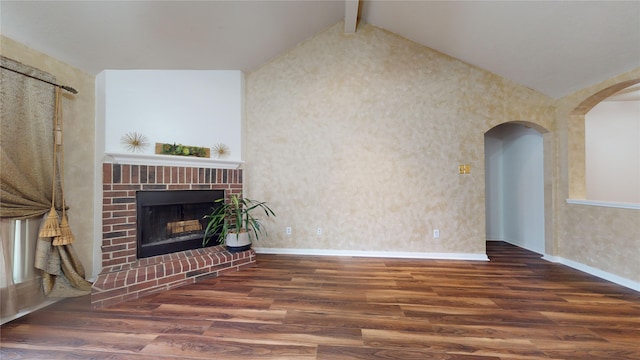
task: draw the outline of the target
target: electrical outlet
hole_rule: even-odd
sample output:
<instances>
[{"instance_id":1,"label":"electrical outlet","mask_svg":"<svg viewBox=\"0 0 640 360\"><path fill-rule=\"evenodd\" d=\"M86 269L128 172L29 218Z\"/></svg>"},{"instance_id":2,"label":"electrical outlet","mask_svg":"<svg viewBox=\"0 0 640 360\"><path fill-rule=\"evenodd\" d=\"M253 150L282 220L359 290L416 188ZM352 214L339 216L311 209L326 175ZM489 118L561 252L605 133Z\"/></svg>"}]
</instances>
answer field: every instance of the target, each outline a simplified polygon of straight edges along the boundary
<instances>
[{"instance_id":1,"label":"electrical outlet","mask_svg":"<svg viewBox=\"0 0 640 360\"><path fill-rule=\"evenodd\" d=\"M317 228L317 235L322 235L322 228Z\"/></svg>"},{"instance_id":2,"label":"electrical outlet","mask_svg":"<svg viewBox=\"0 0 640 360\"><path fill-rule=\"evenodd\" d=\"M286 227L285 231L287 235L291 235L292 233L292 228L290 227Z\"/></svg>"},{"instance_id":3,"label":"electrical outlet","mask_svg":"<svg viewBox=\"0 0 640 360\"><path fill-rule=\"evenodd\" d=\"M440 238L440 233L439 229L434 229L433 232L433 238Z\"/></svg>"}]
</instances>

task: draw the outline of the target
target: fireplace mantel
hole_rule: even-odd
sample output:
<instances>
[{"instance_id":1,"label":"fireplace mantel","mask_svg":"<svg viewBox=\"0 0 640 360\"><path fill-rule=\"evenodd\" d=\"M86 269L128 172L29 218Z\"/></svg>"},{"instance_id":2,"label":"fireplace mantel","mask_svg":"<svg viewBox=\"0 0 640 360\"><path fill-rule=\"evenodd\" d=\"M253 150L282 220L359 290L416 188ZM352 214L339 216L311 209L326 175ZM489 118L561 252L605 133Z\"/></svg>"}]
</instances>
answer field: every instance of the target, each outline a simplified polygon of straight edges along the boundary
<instances>
[{"instance_id":1,"label":"fireplace mantel","mask_svg":"<svg viewBox=\"0 0 640 360\"><path fill-rule=\"evenodd\" d=\"M119 153L105 153L105 162L120 164L143 165L181 166L204 168L231 169L238 169L243 163L243 161L220 159L202 158L190 156L183 156L147 154Z\"/></svg>"}]
</instances>

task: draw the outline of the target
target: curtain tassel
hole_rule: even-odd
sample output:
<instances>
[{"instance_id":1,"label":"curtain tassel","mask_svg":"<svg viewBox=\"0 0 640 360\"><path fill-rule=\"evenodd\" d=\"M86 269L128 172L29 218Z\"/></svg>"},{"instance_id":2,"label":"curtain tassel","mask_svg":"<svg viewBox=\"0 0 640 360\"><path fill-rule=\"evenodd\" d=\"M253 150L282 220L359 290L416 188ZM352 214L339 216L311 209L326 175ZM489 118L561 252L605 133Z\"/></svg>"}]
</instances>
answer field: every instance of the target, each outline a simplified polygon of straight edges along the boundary
<instances>
[{"instance_id":1,"label":"curtain tassel","mask_svg":"<svg viewBox=\"0 0 640 360\"><path fill-rule=\"evenodd\" d=\"M66 206L64 188L64 156L63 133L62 108L61 99L62 97L58 96L57 114L57 118L55 130L55 142L58 147L60 158L60 165L62 169L60 172L60 183L62 202L62 219L60 225L60 234L53 239L52 244L54 246L68 245L74 242L75 238L72 233L71 229L69 225L66 210Z\"/></svg>"},{"instance_id":2,"label":"curtain tassel","mask_svg":"<svg viewBox=\"0 0 640 360\"><path fill-rule=\"evenodd\" d=\"M56 246L65 245L71 244L75 240L68 222L67 215L63 214L62 220L59 227L60 231L60 235L55 237L53 240L52 245Z\"/></svg>"},{"instance_id":3,"label":"curtain tassel","mask_svg":"<svg viewBox=\"0 0 640 360\"><path fill-rule=\"evenodd\" d=\"M55 94L54 128L54 136L52 156L52 188L51 209L39 233L39 237L43 238L60 236L60 227L58 215L55 209L56 171L57 147L55 136L55 132L58 125L58 119L60 100L60 89L56 87Z\"/></svg>"},{"instance_id":4,"label":"curtain tassel","mask_svg":"<svg viewBox=\"0 0 640 360\"><path fill-rule=\"evenodd\" d=\"M39 237L55 237L61 235L61 229L59 223L58 215L55 209L52 207L39 233Z\"/></svg>"}]
</instances>

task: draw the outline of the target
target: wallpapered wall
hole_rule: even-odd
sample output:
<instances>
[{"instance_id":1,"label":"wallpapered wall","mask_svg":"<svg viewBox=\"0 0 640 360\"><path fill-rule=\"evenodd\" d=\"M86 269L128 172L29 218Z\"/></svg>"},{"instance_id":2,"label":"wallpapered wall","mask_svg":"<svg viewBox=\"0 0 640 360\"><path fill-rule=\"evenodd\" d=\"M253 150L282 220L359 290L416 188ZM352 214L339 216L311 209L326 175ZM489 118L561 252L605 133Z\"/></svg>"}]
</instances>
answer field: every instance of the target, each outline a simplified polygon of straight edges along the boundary
<instances>
[{"instance_id":1,"label":"wallpapered wall","mask_svg":"<svg viewBox=\"0 0 640 360\"><path fill-rule=\"evenodd\" d=\"M94 246L100 246L94 244L94 228L102 226L93 222L94 206L94 139L95 99L94 76L44 54L38 52L8 38L0 37L2 55L27 65L38 68L55 76L60 84L70 86L78 90L78 94L74 95L64 92L63 109L65 161L65 200L70 209L68 213L70 226L76 239L74 246L90 278L98 273L92 274Z\"/></svg>"},{"instance_id":2,"label":"wallpapered wall","mask_svg":"<svg viewBox=\"0 0 640 360\"><path fill-rule=\"evenodd\" d=\"M640 67L633 70L576 92L558 100L555 105L556 109L556 117L559 170L554 188L557 189L557 207L554 220L558 229L555 255L617 275L636 282L640 282L640 210L601 207L566 203L565 199L570 198L570 194L582 194L584 200L584 151L575 151L575 148L584 149L584 117L570 115L581 103L593 95L614 85L635 79L640 82ZM575 167L582 166L582 171Z\"/></svg>"},{"instance_id":3,"label":"wallpapered wall","mask_svg":"<svg viewBox=\"0 0 640 360\"><path fill-rule=\"evenodd\" d=\"M269 226L270 236L257 247L277 248L485 254L484 184L484 133L495 125L510 121L528 121L553 130L552 100L541 94L370 25L360 25L355 35L343 35L341 24L337 24L259 69L246 76L246 185L249 196L270 202L279 216ZM458 164L471 164L471 175L458 175ZM431 232L440 229L440 239L434 239ZM291 236L284 233L286 226L294 228ZM321 236L316 233L318 226L324 230Z\"/></svg>"}]
</instances>

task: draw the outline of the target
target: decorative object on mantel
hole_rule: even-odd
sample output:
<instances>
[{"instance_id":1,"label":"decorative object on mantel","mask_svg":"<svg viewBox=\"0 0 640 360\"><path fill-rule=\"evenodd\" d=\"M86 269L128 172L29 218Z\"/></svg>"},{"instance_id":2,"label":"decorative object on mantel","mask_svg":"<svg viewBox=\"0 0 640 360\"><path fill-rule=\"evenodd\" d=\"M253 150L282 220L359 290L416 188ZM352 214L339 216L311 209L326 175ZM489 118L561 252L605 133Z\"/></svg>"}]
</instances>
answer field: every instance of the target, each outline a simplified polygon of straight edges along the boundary
<instances>
[{"instance_id":1,"label":"decorative object on mantel","mask_svg":"<svg viewBox=\"0 0 640 360\"><path fill-rule=\"evenodd\" d=\"M133 152L142 152L149 144L146 137L142 134L135 132L130 132L123 135L121 139L121 143L126 147L128 151Z\"/></svg>"},{"instance_id":2,"label":"decorative object on mantel","mask_svg":"<svg viewBox=\"0 0 640 360\"><path fill-rule=\"evenodd\" d=\"M193 156L197 157L210 158L210 149L202 147L194 146L190 146L179 144L156 143L156 154L172 155L187 156Z\"/></svg>"},{"instance_id":3,"label":"decorative object on mantel","mask_svg":"<svg viewBox=\"0 0 640 360\"><path fill-rule=\"evenodd\" d=\"M221 143L217 143L212 149L217 158L224 158L229 156L230 155L230 151L229 147L225 144Z\"/></svg>"}]
</instances>

